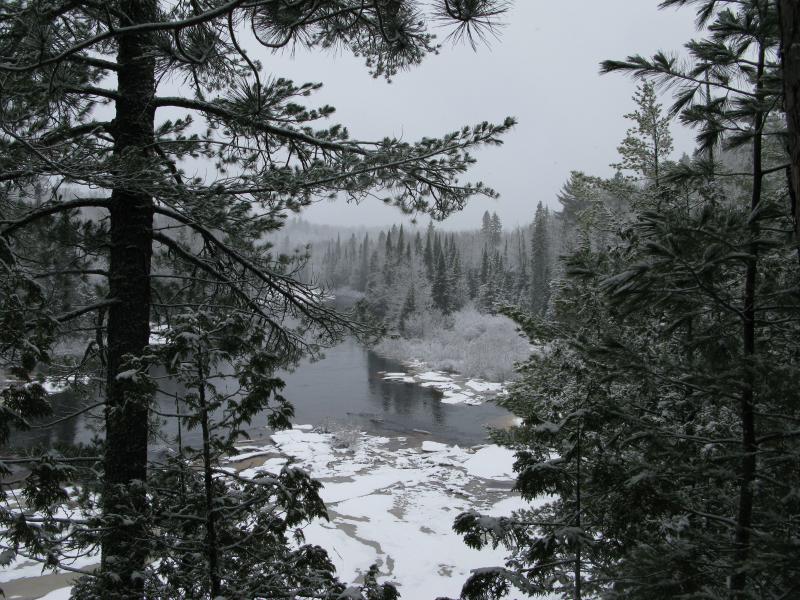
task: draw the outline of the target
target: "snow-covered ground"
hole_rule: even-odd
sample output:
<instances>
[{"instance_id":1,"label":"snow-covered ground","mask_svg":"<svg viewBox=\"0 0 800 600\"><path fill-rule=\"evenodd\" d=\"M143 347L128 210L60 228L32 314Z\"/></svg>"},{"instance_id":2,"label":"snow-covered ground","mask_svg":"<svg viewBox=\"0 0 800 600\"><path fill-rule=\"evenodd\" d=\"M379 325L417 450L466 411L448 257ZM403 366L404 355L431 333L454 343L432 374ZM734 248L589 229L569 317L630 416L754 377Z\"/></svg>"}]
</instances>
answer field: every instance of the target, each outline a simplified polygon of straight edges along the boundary
<instances>
[{"instance_id":1,"label":"snow-covered ground","mask_svg":"<svg viewBox=\"0 0 800 600\"><path fill-rule=\"evenodd\" d=\"M427 370L425 363L415 360L406 363L409 368L409 372L380 372L382 379L400 384L413 384L435 389L442 393L441 402L447 404L481 405L486 399L505 394L506 383L487 382L482 380L466 378L458 374L432 370Z\"/></svg>"},{"instance_id":2,"label":"snow-covered ground","mask_svg":"<svg viewBox=\"0 0 800 600\"><path fill-rule=\"evenodd\" d=\"M383 580L396 582L404 600L424 600L444 596L456 598L471 569L503 564L503 550L472 551L452 530L453 519L460 513L472 508L500 516L527 505L511 491L513 454L508 450L494 445L472 448L461 448L436 442L371 436L351 431L324 433L313 431L310 426L297 426L291 430L275 433L264 444L242 446L241 453L229 459L225 466L248 478L256 478L268 472L275 472L289 461L307 470L324 484L321 494L329 509L331 522L315 521L304 527L306 539L327 549L337 567L341 580L353 582L374 563L379 565ZM3 571L3 581L35 577L42 571L37 565L19 561ZM20 594L18 585L8 597L60 599L68 597L68 588L54 586L38 595Z\"/></svg>"}]
</instances>

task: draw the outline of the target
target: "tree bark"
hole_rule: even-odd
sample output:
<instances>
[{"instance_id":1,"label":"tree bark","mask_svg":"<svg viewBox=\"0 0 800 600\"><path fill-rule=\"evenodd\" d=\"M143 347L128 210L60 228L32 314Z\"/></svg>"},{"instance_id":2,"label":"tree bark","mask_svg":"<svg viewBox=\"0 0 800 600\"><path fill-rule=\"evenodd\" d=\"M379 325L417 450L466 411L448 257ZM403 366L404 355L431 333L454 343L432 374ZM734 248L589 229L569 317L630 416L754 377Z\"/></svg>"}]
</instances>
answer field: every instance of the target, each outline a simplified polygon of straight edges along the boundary
<instances>
[{"instance_id":1,"label":"tree bark","mask_svg":"<svg viewBox=\"0 0 800 600\"><path fill-rule=\"evenodd\" d=\"M206 376L202 364L202 357L198 357L198 397L201 413L201 421L203 445L204 485L206 520L206 550L208 565L209 591L211 599L220 597L221 587L218 564L219 552L217 545L215 501L213 490L213 478L210 442L209 415L206 397Z\"/></svg>"},{"instance_id":2,"label":"tree bark","mask_svg":"<svg viewBox=\"0 0 800 600\"><path fill-rule=\"evenodd\" d=\"M778 0L780 18L781 42L781 57L784 91L784 109L787 118L788 134L787 144L790 156L790 191L792 216L794 221L796 239L800 245L800 208L797 197L800 192L800 0Z\"/></svg>"},{"instance_id":3,"label":"tree bark","mask_svg":"<svg viewBox=\"0 0 800 600\"><path fill-rule=\"evenodd\" d=\"M757 112L753 121L754 134L753 151L751 210L748 259L746 267L743 306L743 328L742 332L744 365L744 377L740 408L742 456L739 477L739 496L734 537L734 556L733 569L730 579L730 596L732 600L745 597L748 580L748 561L751 554L751 535L754 499L754 485L757 473L756 455L757 449L754 402L755 398L755 380L752 360L756 353L755 308L758 267L758 248L759 226L757 218L753 218L761 200L763 176L762 156L764 112ZM761 99L763 90L763 80L766 57L763 43L759 50L756 83L756 93Z\"/></svg>"},{"instance_id":4,"label":"tree bark","mask_svg":"<svg viewBox=\"0 0 800 600\"><path fill-rule=\"evenodd\" d=\"M147 161L147 147L153 143L154 131L155 61L149 54L151 33L131 33L118 38L118 92L114 130L114 154L117 182L112 192L110 212L110 239L109 284L111 297L117 301L109 310L107 341L108 352L105 472L102 507L108 530L102 541L102 576L111 576L116 583L112 598L141 598L143 583L141 576L147 560L146 526L146 492L148 425L150 393L130 378L117 378L120 373L130 368L128 357L141 355L149 340L153 199L139 188L137 172ZM120 12L126 15L121 26L154 21L156 17L156 0L125 0L120 3Z\"/></svg>"}]
</instances>

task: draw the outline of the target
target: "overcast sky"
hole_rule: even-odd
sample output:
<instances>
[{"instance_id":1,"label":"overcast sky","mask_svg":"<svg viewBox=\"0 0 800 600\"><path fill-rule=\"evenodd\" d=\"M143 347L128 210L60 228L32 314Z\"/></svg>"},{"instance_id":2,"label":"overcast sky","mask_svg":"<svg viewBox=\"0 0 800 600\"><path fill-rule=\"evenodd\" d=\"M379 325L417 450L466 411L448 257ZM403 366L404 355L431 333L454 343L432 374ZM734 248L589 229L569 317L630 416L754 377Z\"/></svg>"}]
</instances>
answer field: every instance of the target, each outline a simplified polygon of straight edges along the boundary
<instances>
[{"instance_id":1,"label":"overcast sky","mask_svg":"<svg viewBox=\"0 0 800 600\"><path fill-rule=\"evenodd\" d=\"M330 103L338 109L331 120L348 126L353 137L363 139L397 135L411 141L425 135L432 136L486 120L498 122L508 115L515 116L520 123L507 137L504 145L477 153L478 163L465 180L482 180L502 194L499 200L475 198L467 209L445 220L444 227L469 230L478 226L484 210L497 211L506 227L530 223L538 200L557 208L556 195L572 169L606 177L614 172L607 166L617 159L616 149L629 125L622 115L633 108L632 95L636 83L621 75L598 75L599 61L638 53L649 55L660 49L677 50L695 34L692 9L658 11L658 0L516 0L499 40L474 52L467 46L454 47L448 41L440 55L428 57L417 69L397 75L390 84L370 77L361 59L345 54L307 54L259 55L267 72L299 82L318 81L325 85L309 103ZM373 199L356 206L324 201L304 212L305 219L320 223L378 225L410 220L395 210ZM676 152L691 151L693 134L674 125ZM441 30L440 38L446 37L447 29Z\"/></svg>"}]
</instances>

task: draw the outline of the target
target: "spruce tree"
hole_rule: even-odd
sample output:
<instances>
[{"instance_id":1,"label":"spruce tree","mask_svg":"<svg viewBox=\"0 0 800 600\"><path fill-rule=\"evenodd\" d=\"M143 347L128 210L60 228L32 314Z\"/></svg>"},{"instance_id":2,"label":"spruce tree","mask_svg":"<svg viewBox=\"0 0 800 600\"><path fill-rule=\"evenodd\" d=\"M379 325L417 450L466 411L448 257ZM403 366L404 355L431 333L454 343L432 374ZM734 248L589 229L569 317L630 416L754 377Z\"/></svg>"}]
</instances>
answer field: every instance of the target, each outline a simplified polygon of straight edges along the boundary
<instances>
[{"instance_id":1,"label":"spruce tree","mask_svg":"<svg viewBox=\"0 0 800 600\"><path fill-rule=\"evenodd\" d=\"M550 269L549 231L547 211L540 201L535 212L531 244L531 261L530 308L534 315L542 315L548 306L549 298Z\"/></svg>"}]
</instances>

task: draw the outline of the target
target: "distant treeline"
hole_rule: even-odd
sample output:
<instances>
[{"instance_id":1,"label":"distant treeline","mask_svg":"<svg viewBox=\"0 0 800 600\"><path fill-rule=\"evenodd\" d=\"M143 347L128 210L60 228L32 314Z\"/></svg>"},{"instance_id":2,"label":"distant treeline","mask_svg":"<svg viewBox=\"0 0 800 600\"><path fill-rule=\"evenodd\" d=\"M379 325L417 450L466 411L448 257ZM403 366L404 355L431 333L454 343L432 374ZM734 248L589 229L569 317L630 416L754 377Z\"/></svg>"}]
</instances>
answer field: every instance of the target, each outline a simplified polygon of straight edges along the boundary
<instances>
[{"instance_id":1,"label":"distant treeline","mask_svg":"<svg viewBox=\"0 0 800 600\"><path fill-rule=\"evenodd\" d=\"M524 307L538 314L544 313L548 304L550 283L556 268L556 261L562 242L561 221L558 215L539 203L530 226L505 231L497 214L485 212L480 229L464 232L450 232L437 229L431 222L425 230L394 225L389 229L356 234L350 230L338 231L335 238L310 243L310 257L301 273L305 280L320 283L331 289L351 289L364 294L365 302L373 314L402 331L408 315L424 311L436 311L445 315L457 312L470 303L483 312L493 313L498 306L510 304ZM308 224L296 223L308 235Z\"/></svg>"}]
</instances>

